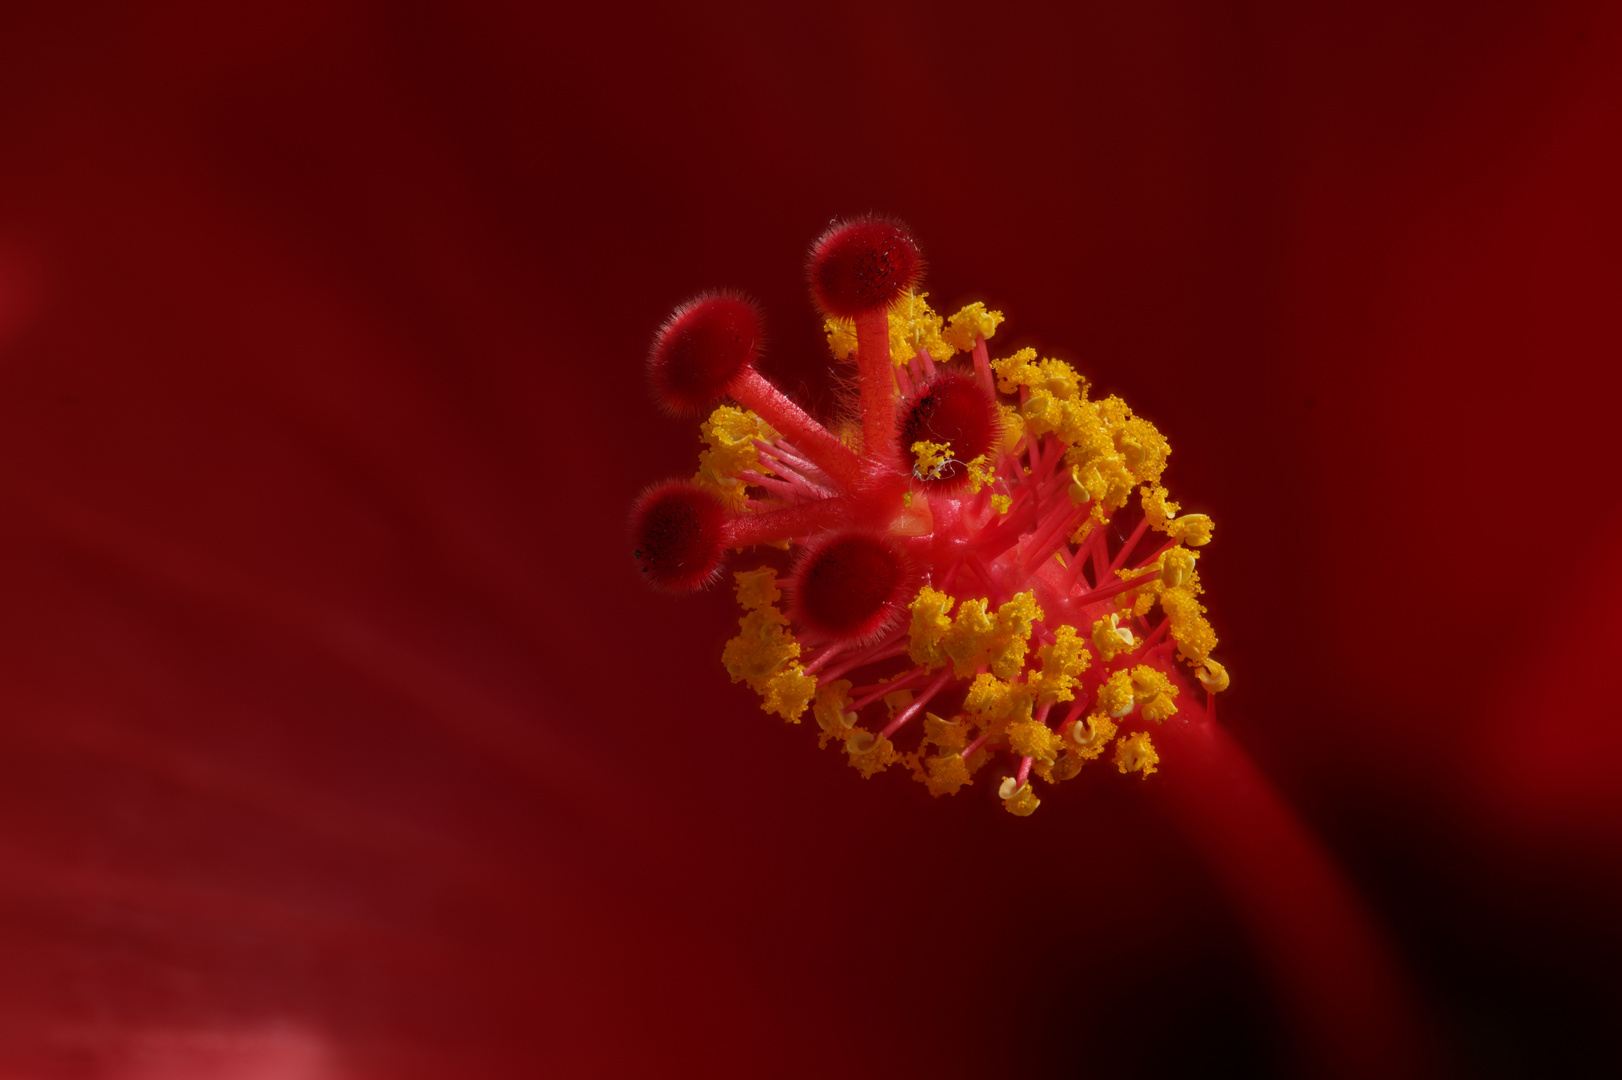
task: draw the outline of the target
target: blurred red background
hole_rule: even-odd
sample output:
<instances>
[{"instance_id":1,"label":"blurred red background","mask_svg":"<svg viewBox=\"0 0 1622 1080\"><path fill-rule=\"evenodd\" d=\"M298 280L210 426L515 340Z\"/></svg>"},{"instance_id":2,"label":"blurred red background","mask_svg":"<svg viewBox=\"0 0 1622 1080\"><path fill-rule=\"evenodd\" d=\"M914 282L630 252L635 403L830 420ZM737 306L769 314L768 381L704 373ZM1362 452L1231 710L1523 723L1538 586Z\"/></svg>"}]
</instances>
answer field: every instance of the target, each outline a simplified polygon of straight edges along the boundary
<instances>
[{"instance_id":1,"label":"blurred red background","mask_svg":"<svg viewBox=\"0 0 1622 1080\"><path fill-rule=\"evenodd\" d=\"M644 593L623 549L625 507L643 484L693 468L697 432L660 416L641 384L645 343L669 307L706 286L748 288L772 320L772 372L815 409L831 404L827 360L801 281L803 249L832 216L875 209L905 218L924 242L937 306L984 297L1010 314L1003 335L1070 357L1171 436L1173 494L1219 523L1202 570L1234 680L1222 721L1325 839L1396 944L1452 1067L1468 1075L1563 1075L1618 1066L1622 803L1614 671L1622 590L1615 496L1622 109L1622 23L1600 3L1086 4L1070 10L857 3L778 9L306 1L229 11L204 3L8 5L0 27L0 1075L22 1077L859 1076L1293 1074L1314 1069L1231 901L1145 788L1100 771L1016 822L976 791L939 803L891 776L865 783L802 731L763 717L716 659L735 616L725 595L676 602Z\"/></svg>"}]
</instances>

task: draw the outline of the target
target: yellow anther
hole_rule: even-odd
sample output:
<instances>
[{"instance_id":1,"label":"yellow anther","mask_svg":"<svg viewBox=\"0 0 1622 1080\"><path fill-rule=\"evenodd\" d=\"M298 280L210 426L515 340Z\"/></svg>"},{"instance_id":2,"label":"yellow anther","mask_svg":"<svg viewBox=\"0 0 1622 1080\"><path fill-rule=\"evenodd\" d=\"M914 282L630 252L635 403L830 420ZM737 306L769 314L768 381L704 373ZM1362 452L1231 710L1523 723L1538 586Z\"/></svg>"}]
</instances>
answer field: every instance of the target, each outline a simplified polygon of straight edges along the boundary
<instances>
[{"instance_id":1,"label":"yellow anther","mask_svg":"<svg viewBox=\"0 0 1622 1080\"><path fill-rule=\"evenodd\" d=\"M1004 393L1016 393L1019 385L1032 386L1042 381L1043 376L1035 364L1037 356L1034 348L1024 348L1009 357L991 360L991 366L998 378L998 389Z\"/></svg>"},{"instance_id":2,"label":"yellow anther","mask_svg":"<svg viewBox=\"0 0 1622 1080\"><path fill-rule=\"evenodd\" d=\"M977 494L995 479L995 470L987 455L983 454L976 457L967 463L968 481L971 493Z\"/></svg>"},{"instance_id":3,"label":"yellow anther","mask_svg":"<svg viewBox=\"0 0 1622 1080\"><path fill-rule=\"evenodd\" d=\"M745 610L754 610L775 605L781 598L781 591L777 585L776 571L769 567L762 567L753 571L734 572L737 600Z\"/></svg>"},{"instance_id":4,"label":"yellow anther","mask_svg":"<svg viewBox=\"0 0 1622 1080\"><path fill-rule=\"evenodd\" d=\"M1092 495L1082 481L1076 468L1073 464L1070 468L1071 482L1067 490L1070 501L1075 505L1081 505L1091 501Z\"/></svg>"},{"instance_id":5,"label":"yellow anther","mask_svg":"<svg viewBox=\"0 0 1622 1080\"><path fill-rule=\"evenodd\" d=\"M1022 817L1031 815L1040 804L1040 800L1036 797L1029 783L1018 784L1015 777L1007 777L999 787L999 797L1003 800L1005 808L1009 813Z\"/></svg>"},{"instance_id":6,"label":"yellow anther","mask_svg":"<svg viewBox=\"0 0 1622 1080\"><path fill-rule=\"evenodd\" d=\"M892 363L898 366L909 364L921 349L936 362L944 362L952 357L954 349L941 338L942 319L925 302L928 293L908 293L895 300L888 312L889 346ZM823 322L830 349L836 359L847 359L855 353L857 343L853 320L829 317Z\"/></svg>"},{"instance_id":7,"label":"yellow anther","mask_svg":"<svg viewBox=\"0 0 1622 1080\"><path fill-rule=\"evenodd\" d=\"M1211 659L1206 658L1196 671L1196 676L1209 693L1216 693L1226 690L1230 684L1230 678L1224 666Z\"/></svg>"},{"instance_id":8,"label":"yellow anther","mask_svg":"<svg viewBox=\"0 0 1622 1080\"><path fill-rule=\"evenodd\" d=\"M804 674L800 664L794 663L784 670L771 677L759 691L762 698L761 709L768 713L775 713L790 723L797 723L816 691L816 679Z\"/></svg>"},{"instance_id":9,"label":"yellow anther","mask_svg":"<svg viewBox=\"0 0 1622 1080\"><path fill-rule=\"evenodd\" d=\"M1092 642L1106 662L1111 660L1119 653L1129 651L1135 647L1136 641L1130 629L1119 625L1120 613L1111 612L1107 617L1094 622L1092 633Z\"/></svg>"},{"instance_id":10,"label":"yellow anther","mask_svg":"<svg viewBox=\"0 0 1622 1080\"><path fill-rule=\"evenodd\" d=\"M931 712L926 712L924 719L924 743L938 746L944 749L959 750L968 745L968 733L967 726L960 718L944 719Z\"/></svg>"},{"instance_id":11,"label":"yellow anther","mask_svg":"<svg viewBox=\"0 0 1622 1080\"><path fill-rule=\"evenodd\" d=\"M1043 700L1058 702L1074 700L1073 688L1079 677L1090 665L1091 655L1074 627L1064 624L1055 629L1055 641L1051 644L1042 646L1038 651L1040 671L1027 674L1027 681L1033 693Z\"/></svg>"},{"instance_id":12,"label":"yellow anther","mask_svg":"<svg viewBox=\"0 0 1622 1080\"><path fill-rule=\"evenodd\" d=\"M1181 505L1169 500L1166 489L1158 485L1146 485L1140 489L1142 507L1146 518L1152 528L1158 531L1165 531L1169 521L1175 517Z\"/></svg>"},{"instance_id":13,"label":"yellow anther","mask_svg":"<svg viewBox=\"0 0 1622 1080\"><path fill-rule=\"evenodd\" d=\"M897 713L910 706L914 699L914 695L911 689L902 689L885 694L882 699L887 710L889 719L894 719Z\"/></svg>"},{"instance_id":14,"label":"yellow anther","mask_svg":"<svg viewBox=\"0 0 1622 1080\"><path fill-rule=\"evenodd\" d=\"M1000 452L1012 453L1025 435L1026 428L1022 418L1016 408L1008 404L998 403L997 407L1000 419L1001 439L997 447Z\"/></svg>"},{"instance_id":15,"label":"yellow anther","mask_svg":"<svg viewBox=\"0 0 1622 1080\"><path fill-rule=\"evenodd\" d=\"M1117 726L1113 719L1099 712L1094 712L1083 721L1079 720L1070 726L1068 734L1071 750L1085 759L1096 759L1106 749L1117 730Z\"/></svg>"},{"instance_id":16,"label":"yellow anther","mask_svg":"<svg viewBox=\"0 0 1622 1080\"><path fill-rule=\"evenodd\" d=\"M856 714L849 711L853 701L848 692L853 686L850 680L842 679L824 686L818 693L813 711L814 718L821 729L831 737L844 738L856 722Z\"/></svg>"},{"instance_id":17,"label":"yellow anther","mask_svg":"<svg viewBox=\"0 0 1622 1080\"><path fill-rule=\"evenodd\" d=\"M1207 620L1203 617L1205 609L1195 598L1189 588L1166 588L1160 596L1161 605L1170 623L1169 634L1178 644L1179 655L1190 664L1203 663L1218 640Z\"/></svg>"},{"instance_id":18,"label":"yellow anther","mask_svg":"<svg viewBox=\"0 0 1622 1080\"><path fill-rule=\"evenodd\" d=\"M1022 415L1028 420L1033 420L1042 416L1047 410L1051 398L1046 395L1033 396L1022 405L1021 410Z\"/></svg>"},{"instance_id":19,"label":"yellow anther","mask_svg":"<svg viewBox=\"0 0 1622 1080\"><path fill-rule=\"evenodd\" d=\"M1136 703L1130 675L1127 671L1115 671L1098 691L1098 705L1110 716L1117 719L1125 716L1132 710Z\"/></svg>"},{"instance_id":20,"label":"yellow anther","mask_svg":"<svg viewBox=\"0 0 1622 1080\"><path fill-rule=\"evenodd\" d=\"M1170 451L1169 444L1162 434L1147 420L1133 415L1123 402L1113 397L1101 403L1101 409L1114 421L1112 425L1115 445L1139 482L1153 484L1164 471Z\"/></svg>"},{"instance_id":21,"label":"yellow anther","mask_svg":"<svg viewBox=\"0 0 1622 1080\"><path fill-rule=\"evenodd\" d=\"M931 794L935 796L954 794L964 786L973 782L966 762L955 751L942 754L925 759L926 785Z\"/></svg>"},{"instance_id":22,"label":"yellow anther","mask_svg":"<svg viewBox=\"0 0 1622 1080\"><path fill-rule=\"evenodd\" d=\"M1038 760L1052 763L1062 746L1061 739L1045 724L1032 720L1009 725L1008 731L1009 744L1012 751L1022 757L1028 756Z\"/></svg>"},{"instance_id":23,"label":"yellow anther","mask_svg":"<svg viewBox=\"0 0 1622 1080\"><path fill-rule=\"evenodd\" d=\"M915 458L914 475L917 479L938 479L947 466L954 461L949 442L938 443L929 441L917 441L912 444L910 449Z\"/></svg>"},{"instance_id":24,"label":"yellow anther","mask_svg":"<svg viewBox=\"0 0 1622 1080\"><path fill-rule=\"evenodd\" d=\"M700 465L693 479L698 485L718 495L729 508L741 510L747 497L747 483L740 477L744 471L753 471L769 475L772 471L760 461L755 440L770 442L778 437L778 433L756 414L736 407L723 405L715 409L699 429L707 447L700 455Z\"/></svg>"},{"instance_id":25,"label":"yellow anther","mask_svg":"<svg viewBox=\"0 0 1622 1080\"><path fill-rule=\"evenodd\" d=\"M845 747L850 762L866 779L883 770L899 758L889 739L863 731L858 731L846 740Z\"/></svg>"},{"instance_id":26,"label":"yellow anther","mask_svg":"<svg viewBox=\"0 0 1622 1080\"><path fill-rule=\"evenodd\" d=\"M997 609L994 617L986 610L986 601L974 599L962 601L950 631L946 633L942 646L946 655L953 659L955 675L965 679L983 664L1000 678L1012 679L1023 667L1033 620L1042 618L1042 611L1035 603L1032 591L1016 595Z\"/></svg>"},{"instance_id":27,"label":"yellow anther","mask_svg":"<svg viewBox=\"0 0 1622 1080\"><path fill-rule=\"evenodd\" d=\"M741 632L728 642L723 653L723 661L734 682L746 681L758 692L770 677L799 655L799 646L788 627L786 618L774 606L749 611L739 622Z\"/></svg>"},{"instance_id":28,"label":"yellow anther","mask_svg":"<svg viewBox=\"0 0 1622 1080\"><path fill-rule=\"evenodd\" d=\"M1178 709L1173 700L1180 692L1178 687L1163 673L1146 665L1138 665L1131 670L1131 680L1134 698L1145 718L1155 722L1160 722L1175 714Z\"/></svg>"},{"instance_id":29,"label":"yellow anther","mask_svg":"<svg viewBox=\"0 0 1622 1080\"><path fill-rule=\"evenodd\" d=\"M1130 737L1123 737L1117 741L1114 761L1119 771L1123 774L1138 772L1145 778L1155 772L1159 757L1147 732L1140 732Z\"/></svg>"},{"instance_id":30,"label":"yellow anther","mask_svg":"<svg viewBox=\"0 0 1622 1080\"><path fill-rule=\"evenodd\" d=\"M1181 586L1192 577L1198 555L1178 545L1165 552L1160 559L1160 579L1167 587L1174 588Z\"/></svg>"},{"instance_id":31,"label":"yellow anther","mask_svg":"<svg viewBox=\"0 0 1622 1080\"><path fill-rule=\"evenodd\" d=\"M1188 514L1171 521L1166 530L1171 537L1180 543L1192 547L1200 547L1210 542L1215 524L1209 516L1201 514Z\"/></svg>"},{"instance_id":32,"label":"yellow anther","mask_svg":"<svg viewBox=\"0 0 1622 1080\"><path fill-rule=\"evenodd\" d=\"M988 311L982 302L975 302L968 305L949 318L947 327L942 334L943 340L954 349L964 352L972 350L977 337L991 338L1005 316L999 311Z\"/></svg>"},{"instance_id":33,"label":"yellow anther","mask_svg":"<svg viewBox=\"0 0 1622 1080\"><path fill-rule=\"evenodd\" d=\"M991 674L983 673L976 676L965 697L963 709L982 724L989 726L999 720L1010 719L1019 723L1030 718L1032 697L1029 686L1025 683L1004 681Z\"/></svg>"},{"instance_id":34,"label":"yellow anther","mask_svg":"<svg viewBox=\"0 0 1622 1080\"><path fill-rule=\"evenodd\" d=\"M845 360L854 355L857 345L854 321L849 319L829 317L824 320L824 327L830 350L836 359Z\"/></svg>"},{"instance_id":35,"label":"yellow anther","mask_svg":"<svg viewBox=\"0 0 1622 1080\"><path fill-rule=\"evenodd\" d=\"M944 662L947 658L944 648L945 635L951 630L953 622L946 614L954 603L951 596L925 585L910 604L911 617L909 628L909 655L915 664L934 665Z\"/></svg>"},{"instance_id":36,"label":"yellow anther","mask_svg":"<svg viewBox=\"0 0 1622 1080\"><path fill-rule=\"evenodd\" d=\"M1006 514L1011 507L1012 501L1012 497L1005 495L993 495L989 498L991 504L998 514Z\"/></svg>"},{"instance_id":37,"label":"yellow anther","mask_svg":"<svg viewBox=\"0 0 1622 1080\"><path fill-rule=\"evenodd\" d=\"M1146 665L1138 665L1131 669L1130 678L1135 700L1140 704L1162 694L1169 694L1175 696L1179 690L1164 673Z\"/></svg>"},{"instance_id":38,"label":"yellow anther","mask_svg":"<svg viewBox=\"0 0 1622 1080\"><path fill-rule=\"evenodd\" d=\"M943 320L925 301L928 293L909 293L897 299L888 312L891 358L894 365L901 366L908 364L922 351L936 362L944 362L952 357L954 350L942 337Z\"/></svg>"}]
</instances>

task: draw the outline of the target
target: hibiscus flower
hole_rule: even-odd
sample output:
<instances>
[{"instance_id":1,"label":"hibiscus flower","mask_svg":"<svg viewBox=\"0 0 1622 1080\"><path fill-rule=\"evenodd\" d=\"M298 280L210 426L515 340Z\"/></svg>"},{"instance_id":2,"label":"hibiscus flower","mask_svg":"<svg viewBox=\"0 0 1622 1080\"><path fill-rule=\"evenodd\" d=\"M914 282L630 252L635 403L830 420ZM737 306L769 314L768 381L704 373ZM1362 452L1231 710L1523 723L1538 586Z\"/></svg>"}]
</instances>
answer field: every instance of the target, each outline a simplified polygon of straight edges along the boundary
<instances>
[{"instance_id":1,"label":"hibiscus flower","mask_svg":"<svg viewBox=\"0 0 1622 1080\"><path fill-rule=\"evenodd\" d=\"M478 5L150 5L7 15L0 115L0 771L0 1071L25 1076L911 1075L1160 1075L1224 1065L1257 1073L1365 1067L1321 1021L1336 1000L1413 1012L1444 1060L1557 1070L1595 1056L1614 961L1619 809L1606 767L1619 748L1596 682L1614 643L1614 535L1596 478L1611 474L1616 216L1616 20L1577 4L1304 15L1293 7L1086 10L1063 16L864 5L615 12ZM1061 351L1170 435L1178 490L1219 523L1206 577L1234 682L1220 720L1243 784L1192 783L1170 758L1146 784L1087 784L1018 821L990 801L866 782L757 709L717 662L737 619L726 596L671 601L646 594L624 549L625 508L644 484L689 467L698 444L646 394L641 359L662 316L699 287L748 286L773 326L769 372L815 412L835 399L796 253L837 213L899 214L924 238L937 300L984 299L1010 312L1009 333ZM1315 919L1395 944L1342 999L1307 952Z\"/></svg>"}]
</instances>

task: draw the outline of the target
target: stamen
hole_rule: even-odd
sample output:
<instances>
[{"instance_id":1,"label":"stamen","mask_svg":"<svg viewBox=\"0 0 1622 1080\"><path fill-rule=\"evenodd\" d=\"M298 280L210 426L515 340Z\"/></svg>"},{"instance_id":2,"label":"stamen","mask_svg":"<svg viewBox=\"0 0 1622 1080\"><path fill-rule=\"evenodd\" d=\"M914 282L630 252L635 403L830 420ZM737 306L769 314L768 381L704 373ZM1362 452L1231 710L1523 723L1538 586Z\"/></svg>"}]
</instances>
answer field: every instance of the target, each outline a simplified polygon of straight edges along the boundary
<instances>
[{"instance_id":1,"label":"stamen","mask_svg":"<svg viewBox=\"0 0 1622 1080\"><path fill-rule=\"evenodd\" d=\"M943 670L934 682L917 698L881 731L881 737L887 738L891 736L927 705L932 698L953 678L952 669Z\"/></svg>"},{"instance_id":2,"label":"stamen","mask_svg":"<svg viewBox=\"0 0 1622 1080\"><path fill-rule=\"evenodd\" d=\"M652 583L672 591L699 588L718 577L728 550L775 544L793 552L793 572L782 586L769 565L733 574L744 615L722 658L729 673L761 695L762 709L796 722L812 704L823 744L834 741L865 778L904 760L934 795L948 795L973 782L973 770L994 750L1019 762L1000 785L1006 811L1024 817L1040 805L1031 774L1047 784L1067 780L1113 745L1118 769L1148 776L1159 755L1141 729L1116 738L1116 725L1169 720L1192 666L1210 701L1228 677L1209 656L1217 638L1204 614L1195 550L1211 541L1213 524L1204 514L1182 517L1161 481L1170 449L1158 431L1115 397L1091 399L1087 380L1068 364L1024 349L993 360L987 342L1004 318L976 302L943 321L914 289L923 268L915 242L896 222L864 218L833 225L813 246L808 277L836 359L854 363L861 435L835 435L758 373L760 313L735 294L710 294L678 309L655 342L649 373L667 408L689 408L726 396L701 429L707 447L694 480L664 484L639 499L633 523L636 562ZM964 715L951 721L929 715L911 751L889 741L952 686L964 693ZM1144 511L1123 541L1112 521L1137 493ZM883 699L892 715L878 733L862 730L859 714ZM1151 557L1136 562L1138 546L1151 528L1168 538ZM888 662L904 656L914 665L896 672Z\"/></svg>"}]
</instances>

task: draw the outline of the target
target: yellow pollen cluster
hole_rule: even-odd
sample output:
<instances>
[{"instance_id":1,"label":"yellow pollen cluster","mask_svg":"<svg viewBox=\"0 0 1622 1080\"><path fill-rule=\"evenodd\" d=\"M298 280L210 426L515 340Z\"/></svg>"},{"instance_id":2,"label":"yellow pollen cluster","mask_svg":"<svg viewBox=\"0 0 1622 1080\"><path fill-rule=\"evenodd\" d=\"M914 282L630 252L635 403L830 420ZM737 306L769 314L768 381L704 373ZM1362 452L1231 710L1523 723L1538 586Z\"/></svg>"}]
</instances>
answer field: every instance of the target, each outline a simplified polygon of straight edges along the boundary
<instances>
[{"instance_id":1,"label":"yellow pollen cluster","mask_svg":"<svg viewBox=\"0 0 1622 1080\"><path fill-rule=\"evenodd\" d=\"M708 447L701 452L699 468L694 477L695 483L719 496L728 509L741 510L747 498L747 484L741 475L748 470L770 476L771 470L760 461L756 440L771 442L779 435L755 413L732 406L723 405L715 409L701 425L699 433Z\"/></svg>"},{"instance_id":2,"label":"yellow pollen cluster","mask_svg":"<svg viewBox=\"0 0 1622 1080\"><path fill-rule=\"evenodd\" d=\"M796 724L816 691L816 680L806 675L798 660L800 649L786 618L776 605L781 596L774 570L763 568L755 571L735 573L737 597L747 614L740 620L740 633L728 642L723 651L723 663L734 682L744 681L763 698L762 708Z\"/></svg>"},{"instance_id":3,"label":"yellow pollen cluster","mask_svg":"<svg viewBox=\"0 0 1622 1080\"><path fill-rule=\"evenodd\" d=\"M1156 531L1166 533L1174 540L1189 547L1200 547L1210 542L1214 528L1212 520L1204 514L1192 514L1178 517L1179 504L1168 500L1166 490L1157 484L1151 484L1141 489L1141 504L1150 527Z\"/></svg>"},{"instance_id":4,"label":"yellow pollen cluster","mask_svg":"<svg viewBox=\"0 0 1622 1080\"><path fill-rule=\"evenodd\" d=\"M955 460L952 456L950 443L939 443L927 441L917 441L912 444L910 448L915 460L913 472L915 477L919 479L940 477L946 466Z\"/></svg>"},{"instance_id":5,"label":"yellow pollen cluster","mask_svg":"<svg viewBox=\"0 0 1622 1080\"><path fill-rule=\"evenodd\" d=\"M1033 621L1042 618L1042 611L1036 606L1032 592L1019 594L998 608L993 616L984 600L967 600L962 603L950 629L944 634L941 649L953 662L955 674L960 678L969 677L980 666L986 666L1000 678L1011 679L1023 668Z\"/></svg>"},{"instance_id":6,"label":"yellow pollen cluster","mask_svg":"<svg viewBox=\"0 0 1622 1080\"><path fill-rule=\"evenodd\" d=\"M955 352L968 352L973 348L977 336L991 338L1004 317L1001 312L989 311L979 302L968 305L952 316L947 326L925 301L929 293L908 292L901 297L888 309L890 359L897 366L908 365L921 351L938 364L951 359ZM853 320L829 316L823 322L831 353L838 359L849 359L856 350L856 335Z\"/></svg>"},{"instance_id":7,"label":"yellow pollen cluster","mask_svg":"<svg viewBox=\"0 0 1622 1080\"><path fill-rule=\"evenodd\" d=\"M1096 501L1109 511L1123 506L1136 485L1157 483L1170 455L1170 445L1151 423L1134 415L1121 399L1111 396L1095 402L1088 398L1089 383L1068 364L1056 359L1038 359L1035 349L1025 348L1008 357L991 361L1000 392L1022 394L1019 414L1027 432L1037 435L1052 434L1068 446L1064 460L1071 468L1075 502Z\"/></svg>"}]
</instances>

